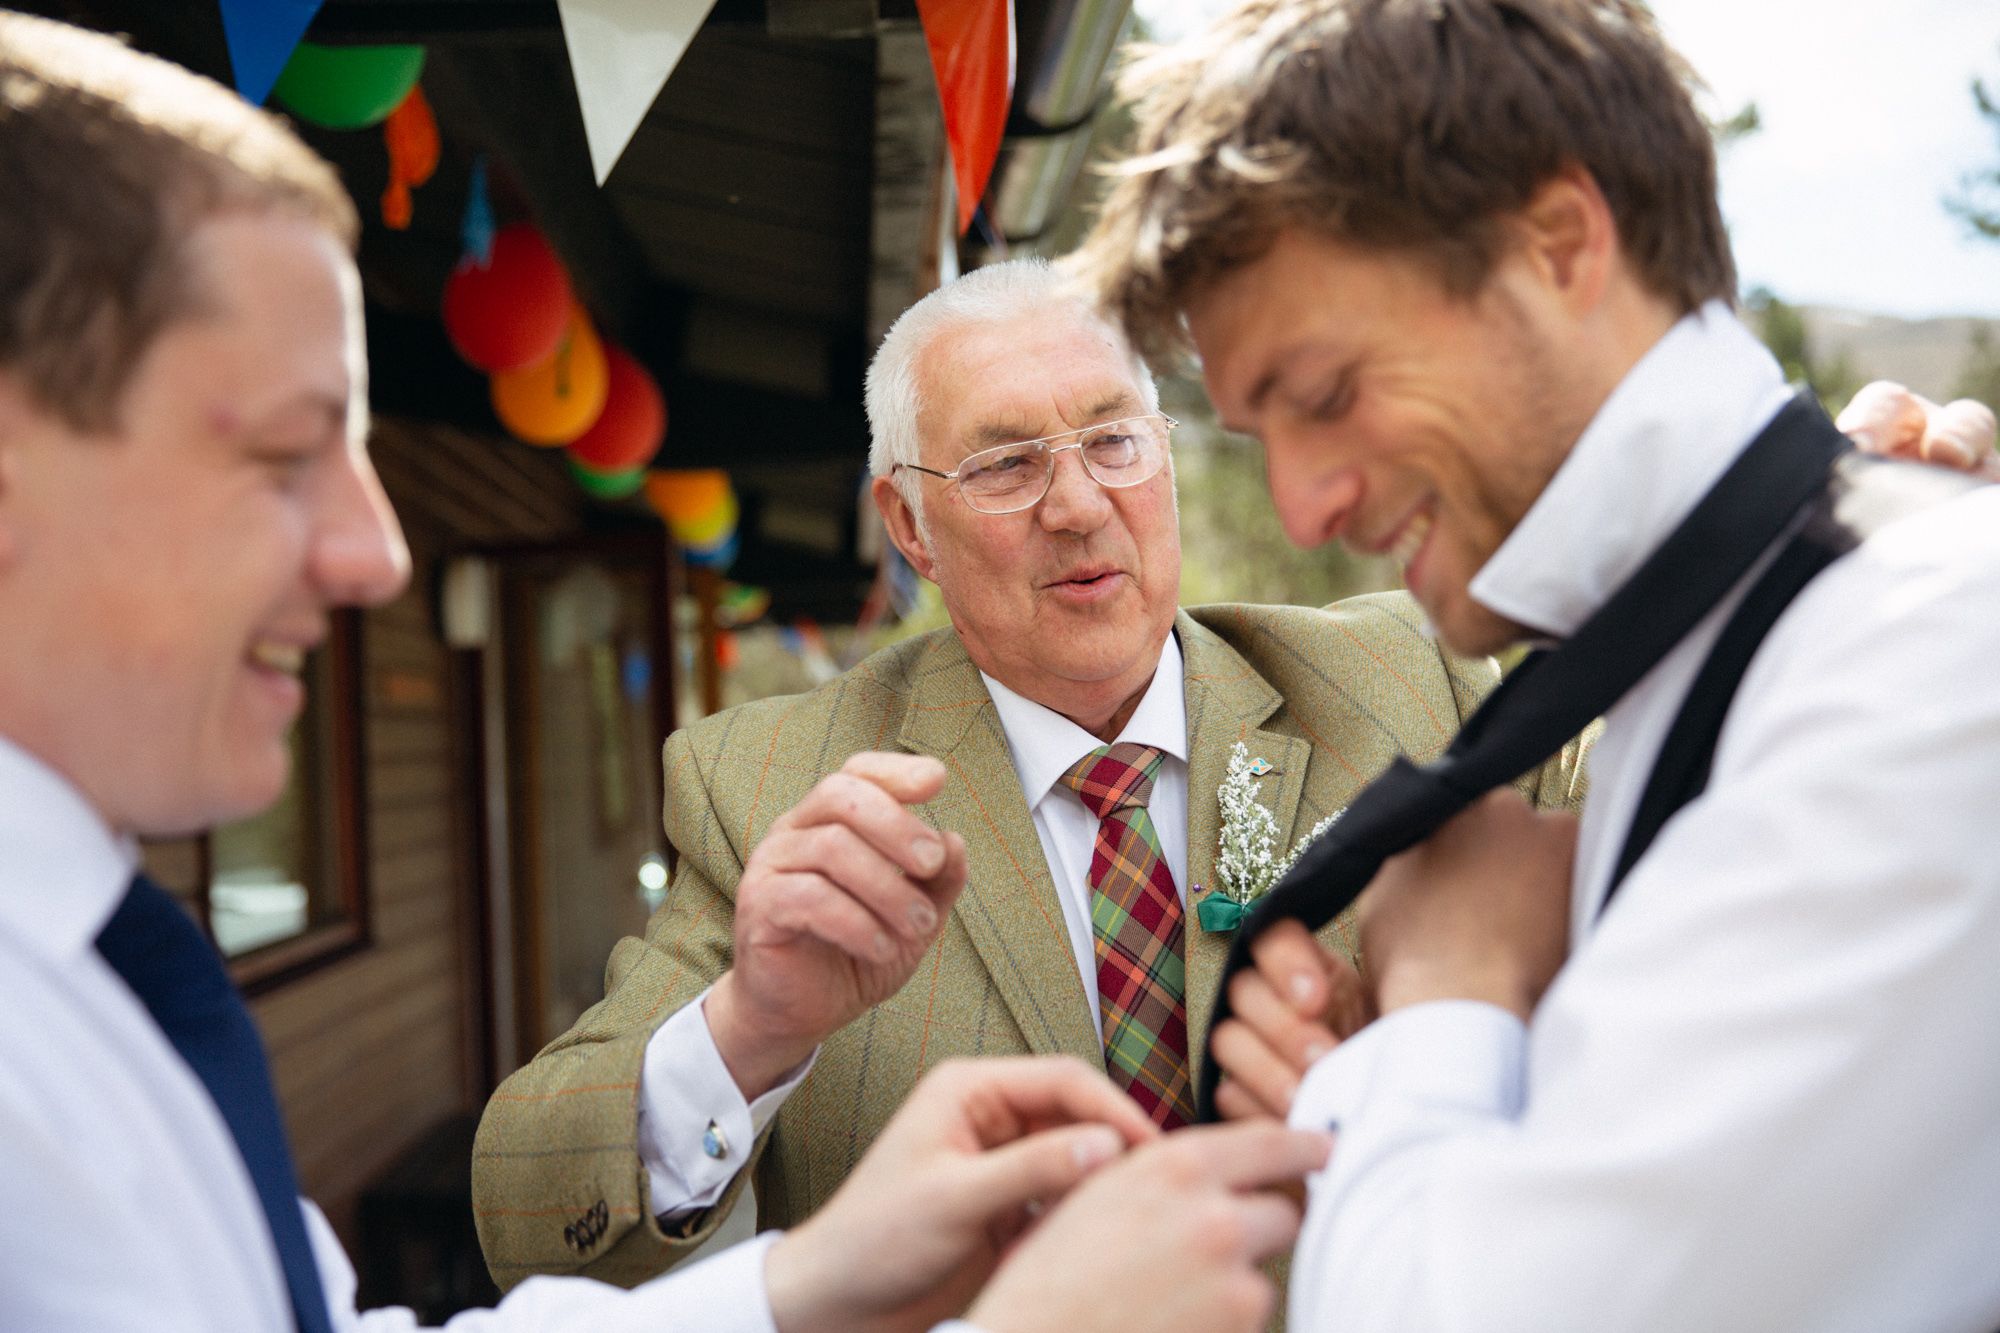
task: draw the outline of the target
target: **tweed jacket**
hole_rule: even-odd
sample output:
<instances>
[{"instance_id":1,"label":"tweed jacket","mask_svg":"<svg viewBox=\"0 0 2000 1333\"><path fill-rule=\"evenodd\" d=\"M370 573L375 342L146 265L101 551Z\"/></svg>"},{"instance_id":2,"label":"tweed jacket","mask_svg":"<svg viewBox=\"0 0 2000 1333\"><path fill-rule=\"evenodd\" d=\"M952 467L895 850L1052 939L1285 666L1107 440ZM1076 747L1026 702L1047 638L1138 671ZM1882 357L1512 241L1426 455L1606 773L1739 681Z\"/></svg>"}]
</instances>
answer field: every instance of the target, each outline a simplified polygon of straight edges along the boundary
<instances>
[{"instance_id":1,"label":"tweed jacket","mask_svg":"<svg viewBox=\"0 0 2000 1333\"><path fill-rule=\"evenodd\" d=\"M814 692L737 706L678 732L665 743L665 825L679 862L667 896L642 938L621 940L608 962L606 998L497 1090L482 1119L473 1163L476 1216L486 1259L503 1289L535 1273L579 1273L628 1286L667 1269L708 1237L754 1179L760 1226L787 1226L809 1215L837 1187L926 1069L950 1058L1035 1052L1103 1059L1051 877L987 690L957 637L947 629L887 648ZM945 791L918 811L936 827L958 831L968 844L969 881L940 939L902 990L831 1036L720 1202L680 1235L663 1230L651 1213L646 1172L636 1152L637 1088L646 1043L656 1028L730 966L734 893L745 860L774 820L853 753L873 748L935 755L949 770ZM1215 890L1219 786L1234 741L1272 764L1259 792L1287 844L1348 800L1397 754L1434 758L1498 677L1493 662L1445 655L1421 630L1421 612L1402 594L1376 594L1324 609L1219 604L1179 614L1189 741L1189 900ZM1228 939L1199 930L1190 909L1186 965L1191 1046L1198 1060ZM1575 807L1581 800L1579 746L1573 745L1521 783L1542 805Z\"/></svg>"}]
</instances>

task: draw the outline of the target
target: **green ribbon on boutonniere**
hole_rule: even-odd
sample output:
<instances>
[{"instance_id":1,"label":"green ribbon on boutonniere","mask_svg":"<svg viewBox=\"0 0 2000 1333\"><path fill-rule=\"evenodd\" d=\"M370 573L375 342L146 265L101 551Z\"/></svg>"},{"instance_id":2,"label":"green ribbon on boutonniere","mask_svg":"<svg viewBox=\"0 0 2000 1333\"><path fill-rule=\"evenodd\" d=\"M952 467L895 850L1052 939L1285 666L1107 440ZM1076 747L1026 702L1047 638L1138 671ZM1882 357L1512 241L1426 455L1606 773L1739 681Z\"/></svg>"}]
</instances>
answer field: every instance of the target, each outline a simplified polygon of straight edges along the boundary
<instances>
[{"instance_id":1,"label":"green ribbon on boutonniere","mask_svg":"<svg viewBox=\"0 0 2000 1333\"><path fill-rule=\"evenodd\" d=\"M1281 857L1277 852L1278 829L1273 815L1258 798L1255 779L1277 771L1263 758L1252 759L1242 741L1233 745L1226 775L1218 790L1220 822L1216 867L1217 889L1196 902L1196 916L1202 930L1223 934L1237 929L1255 901L1279 881L1302 851L1339 817L1339 810L1318 823Z\"/></svg>"},{"instance_id":2,"label":"green ribbon on boutonniere","mask_svg":"<svg viewBox=\"0 0 2000 1333\"><path fill-rule=\"evenodd\" d=\"M1203 930L1213 933L1225 933L1237 929L1249 909L1248 905L1234 900L1219 891L1200 898L1196 905L1198 923Z\"/></svg>"}]
</instances>

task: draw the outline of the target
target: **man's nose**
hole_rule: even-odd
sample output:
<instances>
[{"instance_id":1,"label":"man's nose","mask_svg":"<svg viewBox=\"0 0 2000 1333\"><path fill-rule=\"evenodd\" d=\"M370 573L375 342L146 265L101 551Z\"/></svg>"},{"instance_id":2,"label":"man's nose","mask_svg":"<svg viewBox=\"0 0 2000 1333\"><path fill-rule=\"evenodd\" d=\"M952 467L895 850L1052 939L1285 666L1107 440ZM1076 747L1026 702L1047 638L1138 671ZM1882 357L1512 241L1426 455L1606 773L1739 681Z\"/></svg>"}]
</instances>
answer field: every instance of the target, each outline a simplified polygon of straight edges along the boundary
<instances>
[{"instance_id":1,"label":"man's nose","mask_svg":"<svg viewBox=\"0 0 2000 1333\"><path fill-rule=\"evenodd\" d=\"M1049 488L1039 507L1039 521L1047 531L1091 532L1102 526L1112 506L1103 488L1086 470L1080 449L1065 448L1051 457L1052 474Z\"/></svg>"},{"instance_id":2,"label":"man's nose","mask_svg":"<svg viewBox=\"0 0 2000 1333\"><path fill-rule=\"evenodd\" d=\"M365 607L380 605L394 599L408 585L412 561L400 524L367 454L356 445L330 487L311 558L313 580L330 605Z\"/></svg>"},{"instance_id":3,"label":"man's nose","mask_svg":"<svg viewBox=\"0 0 2000 1333\"><path fill-rule=\"evenodd\" d=\"M1312 549L1342 536L1350 518L1365 493L1365 482L1359 470L1351 467L1330 468L1319 450L1274 438L1266 440L1264 448L1268 488L1287 538L1299 548Z\"/></svg>"}]
</instances>

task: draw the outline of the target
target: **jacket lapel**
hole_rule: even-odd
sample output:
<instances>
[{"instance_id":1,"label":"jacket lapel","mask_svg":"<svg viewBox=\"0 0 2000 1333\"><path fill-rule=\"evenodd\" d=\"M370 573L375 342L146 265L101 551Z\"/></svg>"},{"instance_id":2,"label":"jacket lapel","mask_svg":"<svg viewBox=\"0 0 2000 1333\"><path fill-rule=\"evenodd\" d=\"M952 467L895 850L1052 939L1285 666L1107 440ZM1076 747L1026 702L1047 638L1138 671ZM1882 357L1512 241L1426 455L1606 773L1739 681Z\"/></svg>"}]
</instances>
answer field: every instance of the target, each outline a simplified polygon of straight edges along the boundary
<instances>
[{"instance_id":1,"label":"jacket lapel","mask_svg":"<svg viewBox=\"0 0 2000 1333\"><path fill-rule=\"evenodd\" d=\"M1259 798L1273 814L1280 835L1276 851L1282 855L1305 830L1294 827L1312 749L1307 740L1261 729L1284 704L1278 692L1233 648L1182 611L1175 620L1185 664L1185 692L1189 742L1188 828L1189 906L1186 941L1188 1023L1193 1061L1199 1065L1223 963L1232 935L1203 931L1196 917L1195 904L1220 889L1214 874L1220 831L1219 791L1234 743L1243 742L1253 760L1261 758L1273 769L1258 780Z\"/></svg>"},{"instance_id":2,"label":"jacket lapel","mask_svg":"<svg viewBox=\"0 0 2000 1333\"><path fill-rule=\"evenodd\" d=\"M942 633L918 669L899 743L911 752L933 755L945 764L949 773L943 793L926 808L937 827L959 832L967 843L969 879L955 911L1004 1003L1035 1054L1064 1053L1101 1061L1102 1055L1050 872L990 697L955 634Z\"/></svg>"}]
</instances>

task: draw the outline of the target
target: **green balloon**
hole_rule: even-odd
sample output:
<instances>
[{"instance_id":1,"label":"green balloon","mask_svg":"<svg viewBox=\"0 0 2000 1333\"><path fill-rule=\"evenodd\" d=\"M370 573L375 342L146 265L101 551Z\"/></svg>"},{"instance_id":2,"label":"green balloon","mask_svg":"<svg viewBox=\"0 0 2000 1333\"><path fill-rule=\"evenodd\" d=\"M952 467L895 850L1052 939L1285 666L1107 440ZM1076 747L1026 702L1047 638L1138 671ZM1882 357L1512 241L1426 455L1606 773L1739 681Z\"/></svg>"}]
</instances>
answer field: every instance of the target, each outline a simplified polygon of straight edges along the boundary
<instances>
[{"instance_id":1,"label":"green balloon","mask_svg":"<svg viewBox=\"0 0 2000 1333\"><path fill-rule=\"evenodd\" d=\"M356 130L379 124L406 98L422 72L426 48L416 45L325 46L301 41L277 79L272 94L303 121L333 130Z\"/></svg>"},{"instance_id":2,"label":"green balloon","mask_svg":"<svg viewBox=\"0 0 2000 1333\"><path fill-rule=\"evenodd\" d=\"M594 498L609 500L621 499L633 495L642 487L648 470L644 465L626 471L606 472L590 468L578 463L574 458L567 458L569 469L580 489Z\"/></svg>"}]
</instances>

